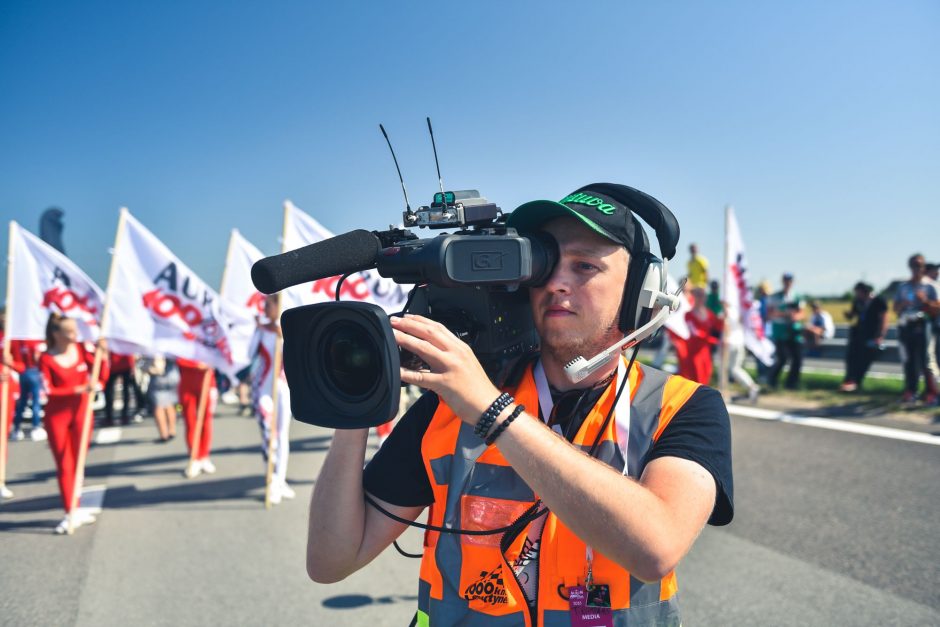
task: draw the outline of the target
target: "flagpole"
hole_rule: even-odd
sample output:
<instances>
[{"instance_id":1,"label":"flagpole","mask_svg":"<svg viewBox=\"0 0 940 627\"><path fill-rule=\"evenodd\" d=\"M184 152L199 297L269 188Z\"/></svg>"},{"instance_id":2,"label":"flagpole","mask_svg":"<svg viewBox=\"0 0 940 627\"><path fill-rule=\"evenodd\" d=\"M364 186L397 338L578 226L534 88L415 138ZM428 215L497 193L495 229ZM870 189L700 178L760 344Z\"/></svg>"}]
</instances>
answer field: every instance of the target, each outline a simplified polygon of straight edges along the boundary
<instances>
[{"instance_id":1,"label":"flagpole","mask_svg":"<svg viewBox=\"0 0 940 627\"><path fill-rule=\"evenodd\" d=\"M84 415L82 419L82 428L76 468L74 485L70 503L70 512L77 511L83 487L85 467L90 436L93 414L93 401L95 393L94 388L97 384L105 352L100 343L104 338L108 320L119 249L125 229L127 209L122 207L119 214L119 221L116 234L101 320L99 338L96 343L94 363L90 374L89 383L90 389ZM74 534L73 518L70 514L68 518L67 534Z\"/></svg>"},{"instance_id":2,"label":"flagpole","mask_svg":"<svg viewBox=\"0 0 940 627\"><path fill-rule=\"evenodd\" d=\"M196 424L194 430L189 464L187 470L187 477L195 477L195 472L194 467L196 462L196 458L201 442L206 412L207 408L212 371L211 367L207 363L207 368L204 374L203 380L197 405L197 415Z\"/></svg>"},{"instance_id":3,"label":"flagpole","mask_svg":"<svg viewBox=\"0 0 940 627\"><path fill-rule=\"evenodd\" d=\"M279 397L279 386L283 347L283 341L281 333L279 320L274 321L276 331L274 353L272 364L272 402L271 423L269 429L269 438L267 452L267 464L265 482L265 509L271 509L271 491L274 469L274 457L275 445L279 435L278 431ZM284 201L284 213L282 230L281 253L285 252L289 213L289 201ZM282 293L278 292L276 296L278 316L280 315L282 302ZM284 451L278 449L278 455L283 455Z\"/></svg>"},{"instance_id":4,"label":"flagpole","mask_svg":"<svg viewBox=\"0 0 940 627\"><path fill-rule=\"evenodd\" d=\"M727 400L728 392L727 388L728 374L728 335L727 324L729 309L727 301L728 288L729 248L729 240L730 218L732 209L731 205L725 205L724 234L724 249L723 272L721 287L721 300L724 304L723 308L725 317L725 327L721 335L722 339L720 347L719 390L722 397Z\"/></svg>"},{"instance_id":5,"label":"flagpole","mask_svg":"<svg viewBox=\"0 0 940 627\"><path fill-rule=\"evenodd\" d=\"M7 364L11 356L10 352L9 321L13 309L12 304L13 288L12 290L14 257L13 250L13 238L16 222L11 220L9 224L8 265L7 272L6 311L4 335L2 347L2 365L0 365L0 371L5 375L0 386L0 426L0 493L6 487L6 465L8 449L8 432L10 416L9 392L10 388L9 378L10 370ZM4 497L0 496L0 501Z\"/></svg>"}]
</instances>

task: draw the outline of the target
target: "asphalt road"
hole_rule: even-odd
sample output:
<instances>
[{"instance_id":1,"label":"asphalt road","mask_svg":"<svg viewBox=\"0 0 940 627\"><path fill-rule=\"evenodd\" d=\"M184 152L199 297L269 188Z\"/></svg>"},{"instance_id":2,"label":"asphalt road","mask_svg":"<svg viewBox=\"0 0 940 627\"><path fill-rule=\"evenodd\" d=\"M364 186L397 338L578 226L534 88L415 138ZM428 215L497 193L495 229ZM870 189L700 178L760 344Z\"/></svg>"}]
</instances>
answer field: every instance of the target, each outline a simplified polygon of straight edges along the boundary
<instances>
[{"instance_id":1,"label":"asphalt road","mask_svg":"<svg viewBox=\"0 0 940 627\"><path fill-rule=\"evenodd\" d=\"M180 475L186 459L182 441L156 445L151 421L123 429L120 442L91 448L87 486L106 485L103 510L94 526L80 528L72 538L51 533L61 516L51 455L44 443L20 442L11 445L9 476L16 497L0 506L0 625L407 625L415 610L417 563L388 550L369 566L338 585L310 583L304 572L306 505L331 433L296 422L292 430L293 447L289 475L299 497L264 511L262 470L256 424L223 408L217 422L213 457L219 472L188 481ZM736 520L728 527L706 529L678 571L685 625L940 625L940 480L940 447L747 418L734 418ZM406 550L419 550L420 533L408 531L400 542Z\"/></svg>"}]
</instances>

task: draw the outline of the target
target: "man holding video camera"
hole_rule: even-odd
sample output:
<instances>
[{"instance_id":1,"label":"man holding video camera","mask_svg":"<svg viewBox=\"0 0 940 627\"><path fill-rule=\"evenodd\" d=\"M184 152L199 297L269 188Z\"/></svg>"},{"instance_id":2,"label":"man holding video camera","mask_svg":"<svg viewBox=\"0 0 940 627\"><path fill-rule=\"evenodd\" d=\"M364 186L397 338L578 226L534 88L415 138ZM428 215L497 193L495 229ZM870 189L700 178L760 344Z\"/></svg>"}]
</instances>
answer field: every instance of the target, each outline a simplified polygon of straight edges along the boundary
<instances>
[{"instance_id":1,"label":"man holding video camera","mask_svg":"<svg viewBox=\"0 0 940 627\"><path fill-rule=\"evenodd\" d=\"M542 347L503 390L493 385L470 347L437 322L416 315L391 319L397 345L419 356L429 366L421 371L402 369L400 380L429 390L412 407L363 471L368 429L337 430L313 492L308 533L307 567L310 578L322 583L339 581L367 564L391 544L425 508L429 510L415 624L558 625L580 624L679 625L675 568L706 524L727 525L733 517L730 426L726 408L715 390L619 357L573 384L564 366L576 356L590 357L615 344L638 325L621 314L641 290L631 288L631 278L642 281L649 257L646 237L624 198L610 189L621 187L660 206L657 200L630 188L601 184L580 189L560 202L533 201L514 211L507 224L522 233L542 231L558 241L559 259L545 285L530 288L531 309ZM397 518L384 515L372 502Z\"/></svg>"}]
</instances>

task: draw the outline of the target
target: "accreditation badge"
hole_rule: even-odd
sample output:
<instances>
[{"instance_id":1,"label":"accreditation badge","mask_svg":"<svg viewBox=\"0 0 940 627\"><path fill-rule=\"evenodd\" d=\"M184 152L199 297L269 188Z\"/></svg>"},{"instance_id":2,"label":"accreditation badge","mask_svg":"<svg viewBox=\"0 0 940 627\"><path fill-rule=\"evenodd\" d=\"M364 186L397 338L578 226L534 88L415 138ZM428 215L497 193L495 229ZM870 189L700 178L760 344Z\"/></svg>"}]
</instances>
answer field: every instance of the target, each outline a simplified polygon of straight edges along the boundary
<instances>
[{"instance_id":1,"label":"accreditation badge","mask_svg":"<svg viewBox=\"0 0 940 627\"><path fill-rule=\"evenodd\" d=\"M569 611L572 627L613 627L613 618L610 601L609 585L600 584L588 586L576 586L568 588L569 602Z\"/></svg>"}]
</instances>

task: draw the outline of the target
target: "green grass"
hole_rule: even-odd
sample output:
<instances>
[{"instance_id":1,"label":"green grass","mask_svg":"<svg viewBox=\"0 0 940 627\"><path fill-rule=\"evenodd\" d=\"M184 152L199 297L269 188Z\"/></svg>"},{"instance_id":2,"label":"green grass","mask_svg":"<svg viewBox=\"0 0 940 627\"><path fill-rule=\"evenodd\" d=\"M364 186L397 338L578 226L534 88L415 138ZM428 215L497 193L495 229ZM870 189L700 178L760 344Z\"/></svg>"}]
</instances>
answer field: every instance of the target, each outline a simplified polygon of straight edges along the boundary
<instances>
[{"instance_id":1,"label":"green grass","mask_svg":"<svg viewBox=\"0 0 940 627\"><path fill-rule=\"evenodd\" d=\"M853 322L846 318L846 312L851 309L851 301L847 300L820 300L820 307L831 315L835 324L850 324ZM896 315L890 307L889 302L888 320L890 325L896 324ZM807 303L807 316L810 316L812 312Z\"/></svg>"},{"instance_id":2,"label":"green grass","mask_svg":"<svg viewBox=\"0 0 940 627\"><path fill-rule=\"evenodd\" d=\"M900 396L903 392L903 381L899 379L867 378L858 394L873 396L889 396L893 398ZM802 372L801 377L801 384L805 391L823 391L838 392L844 377L838 375L819 373L812 373ZM752 370L752 376L757 375Z\"/></svg>"},{"instance_id":3,"label":"green grass","mask_svg":"<svg viewBox=\"0 0 940 627\"><path fill-rule=\"evenodd\" d=\"M838 416L845 415L853 415L859 417L880 415L898 412L909 414L913 411L936 415L940 418L940 412L935 408L916 407L914 409L900 405L904 384L901 378L867 378L859 390L852 393L843 393L839 389L843 379L841 375L821 373L803 372L801 376L801 387L797 390L765 391L761 397L767 400L793 398L797 407L808 402L827 409L827 414ZM732 382L728 387L734 393L742 397L747 391ZM718 370L716 366L711 385L718 388ZM747 369L750 375L756 380L756 369ZM643 363L649 363L649 359L639 359Z\"/></svg>"},{"instance_id":4,"label":"green grass","mask_svg":"<svg viewBox=\"0 0 940 627\"><path fill-rule=\"evenodd\" d=\"M867 418L884 416L888 414L921 415L933 416L934 421L940 418L940 410L934 407L914 406L905 406L900 403L904 387L903 379L867 378L859 390L850 394L838 390L844 378L839 375L803 372L801 376L801 387L797 390L768 391L763 397L769 400L775 398L785 402L788 397L802 403L808 402L829 416L845 418ZM749 371L755 377L756 371Z\"/></svg>"}]
</instances>

